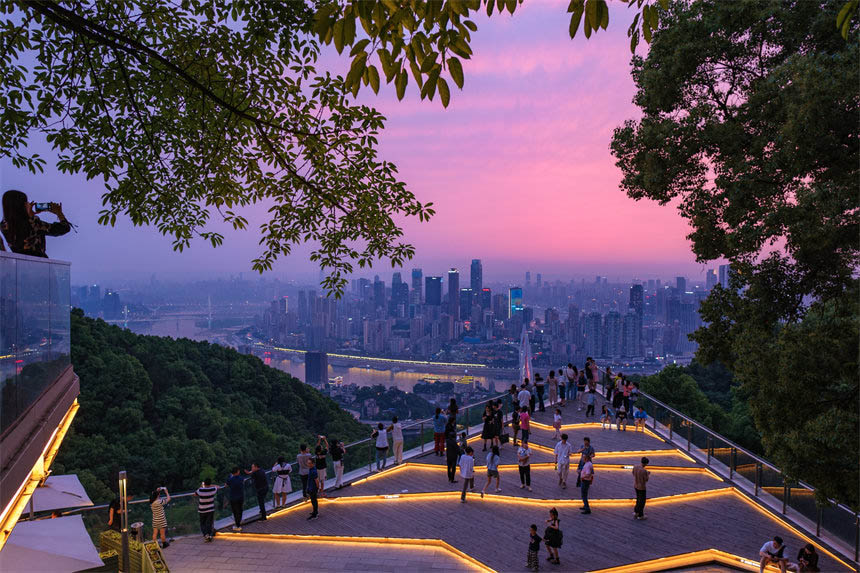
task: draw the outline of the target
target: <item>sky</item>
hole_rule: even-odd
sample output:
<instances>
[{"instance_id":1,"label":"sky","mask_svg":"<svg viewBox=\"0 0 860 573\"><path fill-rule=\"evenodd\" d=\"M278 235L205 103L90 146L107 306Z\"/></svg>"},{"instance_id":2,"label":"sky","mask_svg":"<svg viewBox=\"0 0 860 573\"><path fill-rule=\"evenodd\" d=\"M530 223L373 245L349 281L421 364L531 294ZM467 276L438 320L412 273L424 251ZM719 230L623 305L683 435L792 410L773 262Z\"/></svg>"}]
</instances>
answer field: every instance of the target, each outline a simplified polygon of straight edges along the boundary
<instances>
[{"instance_id":1,"label":"sky","mask_svg":"<svg viewBox=\"0 0 860 573\"><path fill-rule=\"evenodd\" d=\"M550 279L606 275L613 279L658 278L685 274L694 280L704 279L704 266L696 264L686 237L690 228L674 207L632 200L619 188L621 175L608 148L613 129L639 113L631 101L635 90L630 74L630 53L626 30L635 12L615 3L611 8L609 31L569 39L566 3L538 1L525 3L512 15L476 18L479 29L472 37L473 59L464 62L465 86L461 92L452 84L451 103L446 110L438 100L421 102L412 80L403 101L397 102L392 85L383 85L378 96L365 87L358 101L375 106L388 120L380 138L381 157L397 164L402 179L422 203L432 201L437 213L428 223L404 220L405 239L416 247L416 256L405 268L422 267L425 274L441 274L451 266L467 273L470 259L482 258L485 281L520 281L526 269ZM49 160L45 174L35 176L0 159L0 189L22 189L35 201L61 201L68 218L78 226L78 233L47 240L50 257L72 261L74 283L158 277L172 279L235 274L253 275L251 260L259 254L257 228L265 213L263 207L247 211L251 230L236 232L225 228L225 245L215 249L199 240L186 253L173 253L171 243L153 228L135 228L123 220L115 228L97 225L103 184L56 172L55 154L36 136L31 146ZM302 246L276 264L272 276L303 281L319 279L318 268L306 258L311 248ZM318 67L345 74L349 61L327 46ZM363 275L391 276L391 265L384 261Z\"/></svg>"}]
</instances>

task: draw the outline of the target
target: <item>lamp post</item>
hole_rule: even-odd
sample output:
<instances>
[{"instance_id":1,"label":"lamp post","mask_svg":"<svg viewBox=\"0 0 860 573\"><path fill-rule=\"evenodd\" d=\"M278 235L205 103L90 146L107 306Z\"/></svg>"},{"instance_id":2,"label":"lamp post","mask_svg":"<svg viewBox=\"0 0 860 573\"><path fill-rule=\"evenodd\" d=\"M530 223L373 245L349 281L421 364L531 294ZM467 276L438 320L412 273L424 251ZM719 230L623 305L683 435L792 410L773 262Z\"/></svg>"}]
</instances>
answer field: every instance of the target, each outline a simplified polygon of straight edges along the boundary
<instances>
[{"instance_id":1,"label":"lamp post","mask_svg":"<svg viewBox=\"0 0 860 573\"><path fill-rule=\"evenodd\" d=\"M121 524L122 546L122 572L129 573L130 569L129 543L128 522L127 484L127 471L119 471L119 488L120 502Z\"/></svg>"}]
</instances>

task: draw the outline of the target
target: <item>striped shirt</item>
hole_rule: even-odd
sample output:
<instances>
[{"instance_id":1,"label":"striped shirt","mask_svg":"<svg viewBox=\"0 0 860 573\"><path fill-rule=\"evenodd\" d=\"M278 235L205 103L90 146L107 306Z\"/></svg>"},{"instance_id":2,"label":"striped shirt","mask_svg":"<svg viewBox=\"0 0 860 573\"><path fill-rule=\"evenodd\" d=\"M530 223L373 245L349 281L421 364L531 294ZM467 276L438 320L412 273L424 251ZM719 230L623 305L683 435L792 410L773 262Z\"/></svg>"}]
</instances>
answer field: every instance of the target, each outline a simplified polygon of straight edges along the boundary
<instances>
[{"instance_id":1,"label":"striped shirt","mask_svg":"<svg viewBox=\"0 0 860 573\"><path fill-rule=\"evenodd\" d=\"M202 486L195 491L198 498L198 513L205 513L214 512L215 498L218 487L216 486Z\"/></svg>"}]
</instances>

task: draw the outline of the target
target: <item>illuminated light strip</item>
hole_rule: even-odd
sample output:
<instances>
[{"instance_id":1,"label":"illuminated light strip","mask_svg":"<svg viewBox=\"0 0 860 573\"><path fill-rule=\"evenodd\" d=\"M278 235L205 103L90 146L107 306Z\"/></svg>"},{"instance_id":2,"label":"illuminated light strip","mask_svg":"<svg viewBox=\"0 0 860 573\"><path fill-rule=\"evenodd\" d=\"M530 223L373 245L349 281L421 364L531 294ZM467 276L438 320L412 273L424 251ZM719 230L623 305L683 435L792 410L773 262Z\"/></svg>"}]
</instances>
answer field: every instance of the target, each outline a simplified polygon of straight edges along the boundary
<instances>
[{"instance_id":1,"label":"illuminated light strip","mask_svg":"<svg viewBox=\"0 0 860 573\"><path fill-rule=\"evenodd\" d=\"M591 573L651 573L686 567L702 565L714 562L734 568L739 568L749 571L759 571L759 562L745 558L713 548L704 550L670 556L592 571ZM780 571L775 565L767 565L766 571Z\"/></svg>"},{"instance_id":2,"label":"illuminated light strip","mask_svg":"<svg viewBox=\"0 0 860 573\"><path fill-rule=\"evenodd\" d=\"M454 367L490 368L487 364L458 363L448 363L427 361L374 357L330 353L326 353L328 357L353 359L362 361L379 362L386 362L419 365ZM272 346L268 347L278 351L304 354L308 351Z\"/></svg>"},{"instance_id":3,"label":"illuminated light strip","mask_svg":"<svg viewBox=\"0 0 860 573\"><path fill-rule=\"evenodd\" d=\"M28 478L19 488L9 503L0 514L0 551L2 549L42 478L56 456L58 450L79 408L78 400L75 399L58 426L54 431L32 469Z\"/></svg>"},{"instance_id":4,"label":"illuminated light strip","mask_svg":"<svg viewBox=\"0 0 860 573\"><path fill-rule=\"evenodd\" d=\"M599 422L586 422L584 423L578 423L562 425L560 430L573 430L593 428L603 428L603 424ZM532 420L530 422L531 425L544 430L554 431L555 427ZM646 427L642 428L644 434L664 442L664 439ZM635 424L628 424L634 433L639 432L635 428ZM611 423L609 428L611 431Z\"/></svg>"},{"instance_id":5,"label":"illuminated light strip","mask_svg":"<svg viewBox=\"0 0 860 573\"><path fill-rule=\"evenodd\" d=\"M266 534L219 532L217 537L235 540L252 541L262 541L268 543L275 541L283 543L315 543L336 544L346 546L376 544L392 546L404 546L404 549L410 546L419 546L437 549L442 549L482 571L489 573L497 573L493 569L471 556L440 539L404 538L343 536L326 536L291 534Z\"/></svg>"},{"instance_id":6,"label":"illuminated light strip","mask_svg":"<svg viewBox=\"0 0 860 573\"><path fill-rule=\"evenodd\" d=\"M345 505L387 502L405 502L435 500L459 500L461 496L461 491L412 493L400 494L379 494L364 496L346 496L334 498L320 498L319 502L323 505ZM580 499L563 499L529 498L506 495L484 494L483 501L512 505L544 505L548 503L561 507L572 506L578 506L582 503ZM648 500L649 506L682 503L700 499L708 499L733 494L733 488L728 487L716 489L699 491L651 498ZM629 498L611 498L607 499L590 499L589 504L598 507L628 507L635 503L635 499ZM282 509L277 515L282 515L306 506L308 502Z\"/></svg>"},{"instance_id":7,"label":"illuminated light strip","mask_svg":"<svg viewBox=\"0 0 860 573\"><path fill-rule=\"evenodd\" d=\"M706 467L696 466L659 466L647 465L648 470L660 473L694 473L706 475L722 482L722 478ZM407 462L397 467L402 469L409 467L417 469L436 470L440 472L447 469L446 467L438 464L433 464L414 462ZM628 471L633 469L633 466L628 464L598 464L593 464L595 470L614 471ZM530 463L530 467L534 469L554 469L557 464L550 462ZM502 464L498 466L500 470L513 470L518 468L518 464ZM372 478L383 477L385 474L377 474L352 483L352 485L357 485L366 481Z\"/></svg>"}]
</instances>

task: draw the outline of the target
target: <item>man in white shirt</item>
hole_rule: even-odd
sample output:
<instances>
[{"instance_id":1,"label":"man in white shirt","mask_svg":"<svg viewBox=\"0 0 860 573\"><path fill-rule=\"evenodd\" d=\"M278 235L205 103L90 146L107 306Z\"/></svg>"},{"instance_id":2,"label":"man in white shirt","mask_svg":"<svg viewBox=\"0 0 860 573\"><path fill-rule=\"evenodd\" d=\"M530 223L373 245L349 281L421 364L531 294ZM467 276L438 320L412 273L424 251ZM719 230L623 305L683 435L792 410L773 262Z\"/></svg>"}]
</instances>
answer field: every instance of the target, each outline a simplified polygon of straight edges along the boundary
<instances>
[{"instance_id":1,"label":"man in white shirt","mask_svg":"<svg viewBox=\"0 0 860 573\"><path fill-rule=\"evenodd\" d=\"M588 501L588 493L594 477L593 465L589 455L584 464L580 476L581 497L583 505L579 511L583 514L589 514L591 513Z\"/></svg>"},{"instance_id":2,"label":"man in white shirt","mask_svg":"<svg viewBox=\"0 0 860 573\"><path fill-rule=\"evenodd\" d=\"M467 487L470 488L470 491L474 491L474 459L473 455L474 451L471 446L467 446L464 453L459 458L460 475L463 480L463 487L461 497L461 503L466 503L466 493Z\"/></svg>"},{"instance_id":3,"label":"man in white shirt","mask_svg":"<svg viewBox=\"0 0 860 573\"><path fill-rule=\"evenodd\" d=\"M781 537L775 536L772 540L765 543L760 550L760 573L763 573L768 564L774 564L784 573L789 570L794 571L798 570L797 566L789 562L787 558L783 556L786 548Z\"/></svg>"},{"instance_id":4,"label":"man in white shirt","mask_svg":"<svg viewBox=\"0 0 860 573\"><path fill-rule=\"evenodd\" d=\"M567 434L561 434L561 440L556 445L554 449L556 467L559 478L559 485L561 485L563 489L566 489L566 480L569 472L570 456L572 450Z\"/></svg>"},{"instance_id":5,"label":"man in white shirt","mask_svg":"<svg viewBox=\"0 0 860 573\"><path fill-rule=\"evenodd\" d=\"M396 415L392 419L392 424L388 429L392 436L395 461L395 465L401 464L403 460L403 441L402 426Z\"/></svg>"},{"instance_id":6,"label":"man in white shirt","mask_svg":"<svg viewBox=\"0 0 860 573\"><path fill-rule=\"evenodd\" d=\"M527 387L528 379L521 386L521 390L517 395L517 399L521 409L524 408L528 409L530 403L531 397L531 393Z\"/></svg>"}]
</instances>

